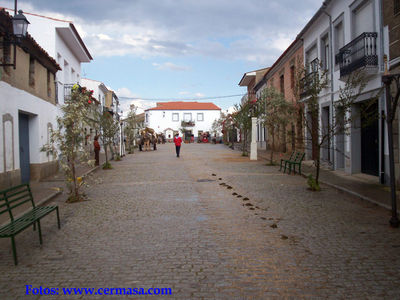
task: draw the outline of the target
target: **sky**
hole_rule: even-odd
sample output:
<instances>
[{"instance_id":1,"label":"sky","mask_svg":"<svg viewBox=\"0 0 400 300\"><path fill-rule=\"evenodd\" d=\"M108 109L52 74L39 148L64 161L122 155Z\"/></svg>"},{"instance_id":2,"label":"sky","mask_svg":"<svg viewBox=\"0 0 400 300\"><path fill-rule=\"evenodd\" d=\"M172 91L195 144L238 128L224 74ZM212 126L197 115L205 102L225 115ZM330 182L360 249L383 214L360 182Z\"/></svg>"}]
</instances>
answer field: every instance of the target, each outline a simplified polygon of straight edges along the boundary
<instances>
[{"instance_id":1,"label":"sky","mask_svg":"<svg viewBox=\"0 0 400 300\"><path fill-rule=\"evenodd\" d=\"M156 102L196 99L191 101L213 102L224 110L240 102L241 96L218 98L222 96L239 95L246 93L246 88L237 86L244 73L272 65L293 40L322 4L322 0L248 0L244 1L230 0L73 0L66 1L56 0L18 0L18 8L24 11L73 21L78 31L94 59L89 63L82 64L82 77L98 80L114 90L119 97L125 114L131 102L142 108L154 107ZM0 0L0 6L14 8L14 1Z\"/></svg>"}]
</instances>

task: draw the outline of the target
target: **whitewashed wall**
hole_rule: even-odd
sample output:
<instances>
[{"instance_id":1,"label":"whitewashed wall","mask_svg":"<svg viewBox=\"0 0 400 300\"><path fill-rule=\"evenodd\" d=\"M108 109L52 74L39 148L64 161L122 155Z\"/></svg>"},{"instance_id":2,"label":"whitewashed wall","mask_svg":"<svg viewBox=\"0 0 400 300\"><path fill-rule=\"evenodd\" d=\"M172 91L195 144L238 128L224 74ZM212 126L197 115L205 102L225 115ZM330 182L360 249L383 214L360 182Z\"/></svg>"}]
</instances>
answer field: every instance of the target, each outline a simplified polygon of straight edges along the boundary
<instances>
[{"instance_id":1,"label":"whitewashed wall","mask_svg":"<svg viewBox=\"0 0 400 300\"><path fill-rule=\"evenodd\" d=\"M56 106L24 91L15 88L1 80L0 83L0 148L0 172L9 171L15 169L19 169L19 136L18 113L22 112L30 115L29 121L30 163L43 163L52 160L46 154L40 151L41 146L48 142L49 122L53 129L57 128L56 122L57 108ZM12 116L13 123L9 122L3 123L3 116L7 114ZM12 128L14 137L14 148L12 144ZM6 157L6 171L4 168L4 157ZM3 131L5 134L5 145L3 142ZM3 129L3 124L5 124L4 132ZM4 145L7 150L4 151ZM14 167L13 164L13 157L14 159ZM13 128L10 127L12 123Z\"/></svg>"},{"instance_id":2,"label":"whitewashed wall","mask_svg":"<svg viewBox=\"0 0 400 300\"><path fill-rule=\"evenodd\" d=\"M154 129L158 133L164 133L164 129L170 128L177 131L181 128L181 121L184 120L184 113L192 113L192 119L195 123L195 127L188 127L187 129L192 131L192 132L196 138L198 135L198 131L211 131L212 124L215 120L220 118L220 110L175 110L177 111L167 110L164 111L160 110L148 110L144 112L146 113L148 120L147 118L146 126ZM179 113L179 121L172 121L172 113ZM203 113L204 119L203 121L197 121L197 113Z\"/></svg>"},{"instance_id":3,"label":"whitewashed wall","mask_svg":"<svg viewBox=\"0 0 400 300\"><path fill-rule=\"evenodd\" d=\"M45 51L49 53L49 55L55 59L62 69L56 73L56 80L58 83L58 100L60 104L64 104L64 95L63 84L70 84L80 82L81 74L81 63L71 50L72 45L69 45L65 42L55 28L69 28L69 23L65 22L57 21L36 16L29 15L29 22L31 23L27 29L32 36Z\"/></svg>"}]
</instances>

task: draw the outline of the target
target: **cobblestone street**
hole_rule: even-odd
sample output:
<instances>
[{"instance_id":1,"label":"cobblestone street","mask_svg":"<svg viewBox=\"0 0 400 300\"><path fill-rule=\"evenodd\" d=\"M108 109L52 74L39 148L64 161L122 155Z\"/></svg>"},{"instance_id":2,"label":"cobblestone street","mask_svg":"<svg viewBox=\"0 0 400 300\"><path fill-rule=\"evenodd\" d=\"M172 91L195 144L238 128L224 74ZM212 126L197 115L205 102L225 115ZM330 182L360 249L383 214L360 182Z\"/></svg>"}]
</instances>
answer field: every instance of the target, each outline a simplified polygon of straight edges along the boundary
<instances>
[{"instance_id":1,"label":"cobblestone street","mask_svg":"<svg viewBox=\"0 0 400 300\"><path fill-rule=\"evenodd\" d=\"M325 186L321 192L309 192L304 177L287 175L261 161L253 162L223 145L197 144L183 144L180 158L176 158L173 144L158 145L158 151L142 152L126 156L119 162L112 162L114 169L107 171L97 169L86 192L90 201L72 204L65 203L65 194L53 200L60 206L61 230L57 229L55 215L50 215L42 220L43 246L39 245L38 234L29 229L16 237L19 266L14 266L9 238L0 240L0 299L37 299L39 296L25 296L25 286L56 288L71 287L110 288L172 288L172 295L164 298L201 299L337 298L378 299L400 299L400 230L388 226L390 211ZM40 299L78 299L121 299L121 296L63 296L41 296Z\"/></svg>"}]
</instances>

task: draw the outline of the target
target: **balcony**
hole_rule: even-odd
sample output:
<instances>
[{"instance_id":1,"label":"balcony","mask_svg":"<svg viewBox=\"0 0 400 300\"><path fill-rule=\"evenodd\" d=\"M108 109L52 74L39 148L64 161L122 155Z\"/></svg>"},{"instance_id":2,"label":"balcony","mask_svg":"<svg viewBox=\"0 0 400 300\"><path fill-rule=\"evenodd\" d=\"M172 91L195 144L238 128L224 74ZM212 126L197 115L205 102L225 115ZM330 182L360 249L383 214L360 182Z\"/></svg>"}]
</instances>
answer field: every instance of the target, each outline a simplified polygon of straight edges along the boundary
<instances>
[{"instance_id":1,"label":"balcony","mask_svg":"<svg viewBox=\"0 0 400 300\"><path fill-rule=\"evenodd\" d=\"M319 61L317 58L312 61L306 66L307 74L301 79L300 80L300 97L303 98L309 96L311 91L313 88L319 75L318 71L319 67Z\"/></svg>"},{"instance_id":2,"label":"balcony","mask_svg":"<svg viewBox=\"0 0 400 300\"><path fill-rule=\"evenodd\" d=\"M377 32L365 32L339 50L339 53L335 57L336 62L339 63L340 69L340 77L343 78L350 74L354 71L361 68L365 68L373 71L374 72L376 71L378 66L377 45Z\"/></svg>"},{"instance_id":3,"label":"balcony","mask_svg":"<svg viewBox=\"0 0 400 300\"><path fill-rule=\"evenodd\" d=\"M193 121L182 121L181 124L182 127L193 127L195 126L195 122Z\"/></svg>"},{"instance_id":4,"label":"balcony","mask_svg":"<svg viewBox=\"0 0 400 300\"><path fill-rule=\"evenodd\" d=\"M71 99L71 95L72 87L75 85L73 84L64 84L64 102L66 102Z\"/></svg>"}]
</instances>

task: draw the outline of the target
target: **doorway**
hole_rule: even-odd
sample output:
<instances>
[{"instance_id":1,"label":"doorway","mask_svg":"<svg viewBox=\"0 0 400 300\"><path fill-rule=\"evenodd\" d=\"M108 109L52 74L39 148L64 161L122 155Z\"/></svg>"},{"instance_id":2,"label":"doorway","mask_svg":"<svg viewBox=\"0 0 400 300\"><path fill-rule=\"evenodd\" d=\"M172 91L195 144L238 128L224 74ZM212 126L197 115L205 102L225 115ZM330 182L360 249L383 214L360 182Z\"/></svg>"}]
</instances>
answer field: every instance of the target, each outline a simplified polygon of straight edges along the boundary
<instances>
[{"instance_id":1,"label":"doorway","mask_svg":"<svg viewBox=\"0 0 400 300\"><path fill-rule=\"evenodd\" d=\"M374 103L362 104L361 123L361 169L362 173L378 176L379 174L379 132L378 103L376 100Z\"/></svg>"},{"instance_id":2,"label":"doorway","mask_svg":"<svg viewBox=\"0 0 400 300\"><path fill-rule=\"evenodd\" d=\"M29 183L30 179L30 160L29 137L29 116L26 114L19 113L19 151L20 161L21 179L21 183Z\"/></svg>"}]
</instances>

